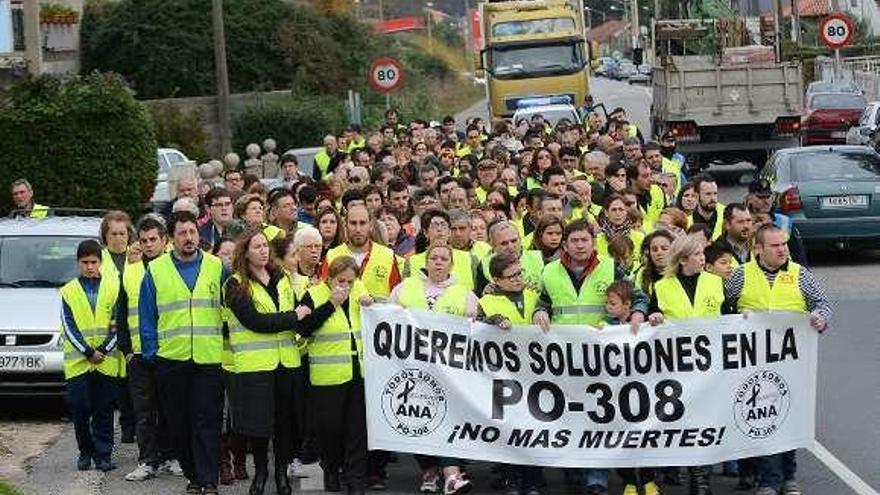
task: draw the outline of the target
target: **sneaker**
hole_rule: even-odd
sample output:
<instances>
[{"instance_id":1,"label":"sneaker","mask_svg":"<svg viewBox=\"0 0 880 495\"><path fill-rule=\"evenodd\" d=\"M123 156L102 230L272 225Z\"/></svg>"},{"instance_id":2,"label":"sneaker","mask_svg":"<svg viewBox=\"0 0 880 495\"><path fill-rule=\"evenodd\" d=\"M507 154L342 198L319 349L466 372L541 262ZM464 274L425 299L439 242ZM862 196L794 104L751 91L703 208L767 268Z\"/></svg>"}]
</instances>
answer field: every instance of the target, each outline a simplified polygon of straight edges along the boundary
<instances>
[{"instance_id":1,"label":"sneaker","mask_svg":"<svg viewBox=\"0 0 880 495\"><path fill-rule=\"evenodd\" d=\"M774 488L766 486L761 486L763 487L759 487L755 492L755 495L778 495L778 493Z\"/></svg>"},{"instance_id":2,"label":"sneaker","mask_svg":"<svg viewBox=\"0 0 880 495\"><path fill-rule=\"evenodd\" d=\"M444 488L444 495L458 495L466 493L472 488L471 482L459 475L457 476L451 476L446 480Z\"/></svg>"},{"instance_id":3,"label":"sneaker","mask_svg":"<svg viewBox=\"0 0 880 495\"><path fill-rule=\"evenodd\" d=\"M422 477L422 482L419 491L424 494L434 494L440 492L440 479L439 475L435 472L425 472Z\"/></svg>"},{"instance_id":4,"label":"sneaker","mask_svg":"<svg viewBox=\"0 0 880 495\"><path fill-rule=\"evenodd\" d=\"M287 476L290 478L306 478L309 476L305 471L303 463L297 457L287 466Z\"/></svg>"},{"instance_id":5,"label":"sneaker","mask_svg":"<svg viewBox=\"0 0 880 495\"><path fill-rule=\"evenodd\" d=\"M638 492L636 485L628 484L624 486L623 495L639 495Z\"/></svg>"},{"instance_id":6,"label":"sneaker","mask_svg":"<svg viewBox=\"0 0 880 495\"><path fill-rule=\"evenodd\" d=\"M197 484L193 482L189 482L186 487L185 493L189 495L202 495L202 486Z\"/></svg>"},{"instance_id":7,"label":"sneaker","mask_svg":"<svg viewBox=\"0 0 880 495\"><path fill-rule=\"evenodd\" d=\"M211 484L208 484L203 487L202 491L202 495L217 495L219 494L218 490L216 486Z\"/></svg>"},{"instance_id":8,"label":"sneaker","mask_svg":"<svg viewBox=\"0 0 880 495\"><path fill-rule=\"evenodd\" d=\"M802 491L797 482L793 480L789 480L784 482L782 489L782 495L802 495Z\"/></svg>"},{"instance_id":9,"label":"sneaker","mask_svg":"<svg viewBox=\"0 0 880 495\"><path fill-rule=\"evenodd\" d=\"M116 465L112 461L108 459L102 459L98 460L95 460L95 468L103 472L108 472L112 470L116 469Z\"/></svg>"},{"instance_id":10,"label":"sneaker","mask_svg":"<svg viewBox=\"0 0 880 495\"><path fill-rule=\"evenodd\" d=\"M92 457L88 454L79 454L77 461L77 469L80 471L86 471L91 469L92 461Z\"/></svg>"},{"instance_id":11,"label":"sneaker","mask_svg":"<svg viewBox=\"0 0 880 495\"><path fill-rule=\"evenodd\" d=\"M649 482L644 485L644 495L662 495L657 484L653 482Z\"/></svg>"},{"instance_id":12,"label":"sneaker","mask_svg":"<svg viewBox=\"0 0 880 495\"><path fill-rule=\"evenodd\" d=\"M183 476L184 474L179 462L175 459L176 460L167 460L160 465L157 471L161 474L169 474L175 476Z\"/></svg>"},{"instance_id":13,"label":"sneaker","mask_svg":"<svg viewBox=\"0 0 880 495\"><path fill-rule=\"evenodd\" d=\"M141 463L131 472L125 475L125 481L144 481L154 477L157 471L151 466L145 463Z\"/></svg>"}]
</instances>

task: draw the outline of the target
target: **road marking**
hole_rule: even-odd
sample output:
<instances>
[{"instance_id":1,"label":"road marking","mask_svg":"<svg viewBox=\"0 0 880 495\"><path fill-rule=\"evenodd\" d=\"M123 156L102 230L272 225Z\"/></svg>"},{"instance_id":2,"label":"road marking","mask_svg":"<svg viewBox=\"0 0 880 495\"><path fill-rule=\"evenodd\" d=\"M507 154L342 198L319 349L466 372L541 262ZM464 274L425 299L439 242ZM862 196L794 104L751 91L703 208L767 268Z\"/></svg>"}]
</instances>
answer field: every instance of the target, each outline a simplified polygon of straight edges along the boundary
<instances>
[{"instance_id":1,"label":"road marking","mask_svg":"<svg viewBox=\"0 0 880 495\"><path fill-rule=\"evenodd\" d=\"M813 447L809 449L812 454L824 464L839 478L849 486L853 491L859 495L880 495L880 494L853 472L822 445L817 441L815 441Z\"/></svg>"}]
</instances>

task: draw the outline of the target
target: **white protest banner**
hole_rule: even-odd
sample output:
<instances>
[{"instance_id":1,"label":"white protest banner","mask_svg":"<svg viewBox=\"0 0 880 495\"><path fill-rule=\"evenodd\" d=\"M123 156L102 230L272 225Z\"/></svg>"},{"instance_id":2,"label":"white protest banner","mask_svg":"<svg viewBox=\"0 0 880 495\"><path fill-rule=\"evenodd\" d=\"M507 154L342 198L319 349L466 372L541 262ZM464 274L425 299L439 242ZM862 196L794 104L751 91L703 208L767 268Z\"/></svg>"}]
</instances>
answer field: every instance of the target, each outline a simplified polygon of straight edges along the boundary
<instances>
[{"instance_id":1,"label":"white protest banner","mask_svg":"<svg viewBox=\"0 0 880 495\"><path fill-rule=\"evenodd\" d=\"M812 446L815 430L817 334L809 325L806 314L768 313L669 323L653 328L645 324L635 336L626 325L599 330L575 326L553 326L546 335L533 325L506 330L456 317L380 304L363 310L363 338L369 448L517 464L565 467L639 467L701 465Z\"/></svg>"}]
</instances>

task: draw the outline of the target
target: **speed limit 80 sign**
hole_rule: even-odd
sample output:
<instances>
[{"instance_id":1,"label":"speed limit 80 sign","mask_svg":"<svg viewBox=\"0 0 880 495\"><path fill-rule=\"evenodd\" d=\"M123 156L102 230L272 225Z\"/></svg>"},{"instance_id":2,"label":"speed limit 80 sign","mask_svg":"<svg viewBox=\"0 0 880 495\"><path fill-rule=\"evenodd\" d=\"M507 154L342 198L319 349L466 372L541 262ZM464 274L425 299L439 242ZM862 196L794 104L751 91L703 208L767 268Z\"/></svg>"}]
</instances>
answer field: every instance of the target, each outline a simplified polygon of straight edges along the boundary
<instances>
[{"instance_id":1,"label":"speed limit 80 sign","mask_svg":"<svg viewBox=\"0 0 880 495\"><path fill-rule=\"evenodd\" d=\"M854 25L849 17L840 13L835 13L823 19L819 27L819 34L822 41L827 47L838 49L850 43L854 33Z\"/></svg>"},{"instance_id":2,"label":"speed limit 80 sign","mask_svg":"<svg viewBox=\"0 0 880 495\"><path fill-rule=\"evenodd\" d=\"M404 78L404 72L401 65L396 59L384 57L373 60L371 66L369 76L369 84L376 90L383 93L387 93L398 89L403 82Z\"/></svg>"}]
</instances>

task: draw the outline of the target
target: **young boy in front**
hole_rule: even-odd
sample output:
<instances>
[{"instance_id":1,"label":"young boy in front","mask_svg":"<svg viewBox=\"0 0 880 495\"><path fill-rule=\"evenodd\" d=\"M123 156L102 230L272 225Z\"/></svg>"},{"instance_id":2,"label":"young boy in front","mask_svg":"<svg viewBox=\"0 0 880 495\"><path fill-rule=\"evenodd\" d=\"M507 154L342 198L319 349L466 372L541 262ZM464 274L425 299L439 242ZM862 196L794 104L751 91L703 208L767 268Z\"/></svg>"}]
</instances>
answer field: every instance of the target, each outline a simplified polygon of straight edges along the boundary
<instances>
[{"instance_id":1,"label":"young boy in front","mask_svg":"<svg viewBox=\"0 0 880 495\"><path fill-rule=\"evenodd\" d=\"M62 306L62 324L64 339L64 367L69 405L71 409L79 453L77 464L78 470L89 470L93 463L100 471L109 471L115 468L110 459L113 445L113 406L119 387L119 378L123 361L116 347L117 339L115 327L120 282L116 276L101 277L102 248L96 240L87 240L80 243L77 249L77 261L80 274L61 288Z\"/></svg>"}]
</instances>

